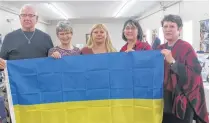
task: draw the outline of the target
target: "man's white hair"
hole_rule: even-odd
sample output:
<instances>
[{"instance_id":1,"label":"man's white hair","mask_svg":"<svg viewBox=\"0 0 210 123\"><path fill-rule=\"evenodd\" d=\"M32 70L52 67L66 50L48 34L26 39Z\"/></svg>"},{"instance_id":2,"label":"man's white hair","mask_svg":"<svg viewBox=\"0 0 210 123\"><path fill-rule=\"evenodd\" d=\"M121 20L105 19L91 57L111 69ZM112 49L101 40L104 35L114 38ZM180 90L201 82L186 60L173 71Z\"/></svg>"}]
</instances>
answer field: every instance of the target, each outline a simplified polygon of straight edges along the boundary
<instances>
[{"instance_id":1,"label":"man's white hair","mask_svg":"<svg viewBox=\"0 0 210 123\"><path fill-rule=\"evenodd\" d=\"M39 15L38 14L35 7L33 6L35 5L29 4L24 4L21 8L19 13L21 14L22 10L26 8L32 8L34 10L35 14L35 15Z\"/></svg>"}]
</instances>

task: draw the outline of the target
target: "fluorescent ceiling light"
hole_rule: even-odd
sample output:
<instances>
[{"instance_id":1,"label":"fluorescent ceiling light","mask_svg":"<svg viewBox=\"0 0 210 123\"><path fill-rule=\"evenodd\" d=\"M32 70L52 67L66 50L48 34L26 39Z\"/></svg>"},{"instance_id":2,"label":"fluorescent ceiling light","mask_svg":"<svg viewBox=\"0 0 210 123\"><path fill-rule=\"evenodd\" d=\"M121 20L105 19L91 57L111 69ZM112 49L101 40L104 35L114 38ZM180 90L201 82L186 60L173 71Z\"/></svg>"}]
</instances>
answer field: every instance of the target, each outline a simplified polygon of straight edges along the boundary
<instances>
[{"instance_id":1,"label":"fluorescent ceiling light","mask_svg":"<svg viewBox=\"0 0 210 123\"><path fill-rule=\"evenodd\" d=\"M114 14L113 16L116 17L122 16L124 13L130 9L131 9L131 8L135 3L137 0L123 0L123 2L119 8Z\"/></svg>"},{"instance_id":2,"label":"fluorescent ceiling light","mask_svg":"<svg viewBox=\"0 0 210 123\"><path fill-rule=\"evenodd\" d=\"M55 13L56 13L62 17L66 20L68 20L68 17L66 13L61 10L63 9L60 9L56 3L49 3L48 2L47 7L53 11Z\"/></svg>"}]
</instances>

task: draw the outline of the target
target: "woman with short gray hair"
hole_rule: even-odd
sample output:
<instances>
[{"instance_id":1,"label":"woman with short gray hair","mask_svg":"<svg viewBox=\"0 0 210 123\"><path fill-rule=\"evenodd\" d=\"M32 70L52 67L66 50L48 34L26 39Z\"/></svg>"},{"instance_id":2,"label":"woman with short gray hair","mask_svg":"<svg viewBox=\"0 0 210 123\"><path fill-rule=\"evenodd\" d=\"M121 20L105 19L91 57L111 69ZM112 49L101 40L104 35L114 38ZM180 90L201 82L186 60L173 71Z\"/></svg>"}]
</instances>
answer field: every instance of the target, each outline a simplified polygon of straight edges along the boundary
<instances>
[{"instance_id":1,"label":"woman with short gray hair","mask_svg":"<svg viewBox=\"0 0 210 123\"><path fill-rule=\"evenodd\" d=\"M73 34L73 30L69 22L67 21L60 21L57 25L56 29L56 33L59 40L61 44L60 45L50 49L49 52L48 56L50 56L56 58L61 58L63 56L80 55L80 49L72 45L71 41Z\"/></svg>"}]
</instances>

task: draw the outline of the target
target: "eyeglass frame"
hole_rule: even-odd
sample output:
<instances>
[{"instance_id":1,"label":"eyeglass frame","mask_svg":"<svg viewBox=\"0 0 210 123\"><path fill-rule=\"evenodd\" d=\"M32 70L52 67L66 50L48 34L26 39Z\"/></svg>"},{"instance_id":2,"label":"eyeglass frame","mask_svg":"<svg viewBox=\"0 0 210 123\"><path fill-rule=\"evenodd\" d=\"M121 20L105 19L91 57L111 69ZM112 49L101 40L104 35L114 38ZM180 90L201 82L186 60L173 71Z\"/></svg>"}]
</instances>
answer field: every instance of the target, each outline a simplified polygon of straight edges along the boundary
<instances>
[{"instance_id":1,"label":"eyeglass frame","mask_svg":"<svg viewBox=\"0 0 210 123\"><path fill-rule=\"evenodd\" d=\"M23 17L24 18L28 16L30 18L37 17L37 15L33 14L20 14L19 17Z\"/></svg>"},{"instance_id":2,"label":"eyeglass frame","mask_svg":"<svg viewBox=\"0 0 210 123\"><path fill-rule=\"evenodd\" d=\"M63 36L68 35L72 34L70 35L74 34L70 31L66 31L62 33L58 32L58 35Z\"/></svg>"}]
</instances>

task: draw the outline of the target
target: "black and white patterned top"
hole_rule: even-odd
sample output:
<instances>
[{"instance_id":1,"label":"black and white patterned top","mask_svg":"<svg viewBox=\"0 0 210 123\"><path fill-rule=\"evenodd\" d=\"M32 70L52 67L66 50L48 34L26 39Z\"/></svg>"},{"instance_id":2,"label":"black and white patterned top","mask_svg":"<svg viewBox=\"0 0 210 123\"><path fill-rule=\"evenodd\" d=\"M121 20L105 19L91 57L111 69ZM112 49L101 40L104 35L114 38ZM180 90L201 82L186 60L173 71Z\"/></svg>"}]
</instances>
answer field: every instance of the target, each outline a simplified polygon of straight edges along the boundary
<instances>
[{"instance_id":1,"label":"black and white patterned top","mask_svg":"<svg viewBox=\"0 0 210 123\"><path fill-rule=\"evenodd\" d=\"M74 46L73 45L73 49L72 50L68 50L61 48L58 46L55 47L50 49L48 53L48 56L51 56L53 53L54 52L58 51L61 55L62 56L69 56L76 55L80 55L80 51L81 53L80 49Z\"/></svg>"}]
</instances>

